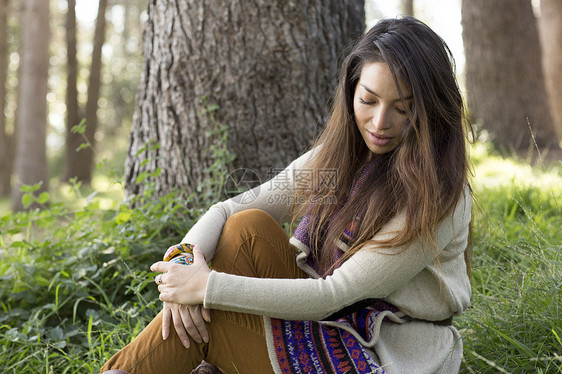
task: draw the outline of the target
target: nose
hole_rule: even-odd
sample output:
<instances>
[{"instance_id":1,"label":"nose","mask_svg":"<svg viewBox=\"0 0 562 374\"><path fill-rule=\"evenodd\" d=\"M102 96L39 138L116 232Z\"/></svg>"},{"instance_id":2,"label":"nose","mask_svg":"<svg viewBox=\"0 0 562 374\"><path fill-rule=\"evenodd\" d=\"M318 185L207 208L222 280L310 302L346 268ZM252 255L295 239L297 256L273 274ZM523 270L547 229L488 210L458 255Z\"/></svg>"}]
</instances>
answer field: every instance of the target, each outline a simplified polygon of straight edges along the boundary
<instances>
[{"instance_id":1,"label":"nose","mask_svg":"<svg viewBox=\"0 0 562 374\"><path fill-rule=\"evenodd\" d=\"M381 105L374 110L372 121L374 126L376 130L382 130L387 129L391 127L391 119L390 121L388 110Z\"/></svg>"}]
</instances>

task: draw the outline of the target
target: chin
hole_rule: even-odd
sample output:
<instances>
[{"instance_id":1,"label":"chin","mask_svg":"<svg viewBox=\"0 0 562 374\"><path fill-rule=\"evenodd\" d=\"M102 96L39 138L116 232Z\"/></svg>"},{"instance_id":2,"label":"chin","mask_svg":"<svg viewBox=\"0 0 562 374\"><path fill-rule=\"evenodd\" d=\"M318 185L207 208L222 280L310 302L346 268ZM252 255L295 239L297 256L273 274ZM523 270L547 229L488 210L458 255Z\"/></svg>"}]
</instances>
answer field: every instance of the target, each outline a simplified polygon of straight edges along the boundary
<instances>
[{"instance_id":1,"label":"chin","mask_svg":"<svg viewBox=\"0 0 562 374\"><path fill-rule=\"evenodd\" d=\"M373 147L369 147L370 152L374 154L375 155L382 155L393 151L397 148L392 146L388 147L375 147L371 146Z\"/></svg>"}]
</instances>

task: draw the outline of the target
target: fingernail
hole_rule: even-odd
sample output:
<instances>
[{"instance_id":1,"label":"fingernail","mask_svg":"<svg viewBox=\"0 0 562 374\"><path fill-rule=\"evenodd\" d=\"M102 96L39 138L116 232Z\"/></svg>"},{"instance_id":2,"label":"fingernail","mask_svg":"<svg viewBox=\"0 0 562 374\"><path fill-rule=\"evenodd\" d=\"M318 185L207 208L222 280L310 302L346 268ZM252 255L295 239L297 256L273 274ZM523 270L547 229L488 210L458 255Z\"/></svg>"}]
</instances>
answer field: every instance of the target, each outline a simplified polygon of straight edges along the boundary
<instances>
[{"instance_id":1,"label":"fingernail","mask_svg":"<svg viewBox=\"0 0 562 374\"><path fill-rule=\"evenodd\" d=\"M201 339L197 338L199 339L194 340L197 342L195 343L201 344L202 343Z\"/></svg>"},{"instance_id":2,"label":"fingernail","mask_svg":"<svg viewBox=\"0 0 562 374\"><path fill-rule=\"evenodd\" d=\"M186 349L190 347L190 344L188 340L187 340L183 342L183 346L184 345Z\"/></svg>"},{"instance_id":3,"label":"fingernail","mask_svg":"<svg viewBox=\"0 0 562 374\"><path fill-rule=\"evenodd\" d=\"M209 340L208 337L204 337L203 339L205 343L208 343Z\"/></svg>"}]
</instances>

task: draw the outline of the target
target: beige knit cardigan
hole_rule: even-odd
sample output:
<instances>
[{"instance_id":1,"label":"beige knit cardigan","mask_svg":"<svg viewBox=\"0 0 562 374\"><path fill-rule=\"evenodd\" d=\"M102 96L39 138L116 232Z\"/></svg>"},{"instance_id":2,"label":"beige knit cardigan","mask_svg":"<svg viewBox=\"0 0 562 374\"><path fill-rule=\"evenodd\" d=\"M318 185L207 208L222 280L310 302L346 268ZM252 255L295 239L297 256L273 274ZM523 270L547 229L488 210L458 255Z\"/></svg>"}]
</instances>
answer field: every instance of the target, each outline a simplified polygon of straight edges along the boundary
<instances>
[{"instance_id":1,"label":"beige knit cardigan","mask_svg":"<svg viewBox=\"0 0 562 374\"><path fill-rule=\"evenodd\" d=\"M274 355L269 321L270 317L291 320L320 320L363 299L380 298L398 307L402 313L389 316L394 322L378 320L373 326L373 340L363 343L375 360L389 373L456 373L459 369L462 353L462 341L456 327L437 325L427 321L440 321L460 314L470 305L471 287L466 271L464 252L467 246L471 216L471 197L467 187L453 212L438 225L435 234L435 243L441 251L436 257L434 249L417 240L411 243L398 254L387 254L365 247L345 262L329 276L323 279L305 263L309 252L292 238L291 243L301 250L296 260L300 268L311 276L307 279L264 279L245 277L212 271L205 291L204 306L210 308L263 315L268 346L274 369L279 374ZM183 241L200 245L208 261L212 259L225 221L234 213L247 209L262 209L282 224L290 219L290 207L284 194L291 194L295 172L303 169L308 158L313 157L312 150L292 162L286 169L271 180L239 196L213 205L184 237ZM375 237L380 238L389 236L404 224L404 216L398 213ZM401 318L405 314L408 318Z\"/></svg>"}]
</instances>

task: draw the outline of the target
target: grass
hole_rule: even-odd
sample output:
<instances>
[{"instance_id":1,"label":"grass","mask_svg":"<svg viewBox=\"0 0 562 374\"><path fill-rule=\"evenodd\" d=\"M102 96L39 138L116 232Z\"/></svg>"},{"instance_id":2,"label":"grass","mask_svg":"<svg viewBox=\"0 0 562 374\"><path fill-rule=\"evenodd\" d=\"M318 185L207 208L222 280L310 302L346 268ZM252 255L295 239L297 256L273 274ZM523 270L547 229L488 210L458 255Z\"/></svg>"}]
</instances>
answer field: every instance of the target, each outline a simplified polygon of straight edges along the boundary
<instances>
[{"instance_id":1,"label":"grass","mask_svg":"<svg viewBox=\"0 0 562 374\"><path fill-rule=\"evenodd\" d=\"M188 211L179 196L172 194L156 199L148 192L137 198L138 209L130 209L126 204L115 202L111 208L102 208L106 198L94 196L84 200L82 207L77 206L82 200L73 201L70 208L61 202L47 201L48 209L5 215L0 220L0 373L98 373L102 363L118 349L130 341L153 318L160 306L153 283L148 267L170 243L181 239L185 229L193 224L193 214L199 214L198 210Z\"/></svg>"},{"instance_id":2,"label":"grass","mask_svg":"<svg viewBox=\"0 0 562 374\"><path fill-rule=\"evenodd\" d=\"M503 159L477 149L474 188L477 199L477 206L474 213L473 306L454 322L464 336L465 348L462 373L562 373L562 239L562 163L555 164L547 168L531 167L511 159Z\"/></svg>"},{"instance_id":3,"label":"grass","mask_svg":"<svg viewBox=\"0 0 562 374\"><path fill-rule=\"evenodd\" d=\"M138 209L131 209L122 202L120 186L103 177L92 189L66 186L50 196L49 209L13 214L1 214L0 223L0 373L97 373L104 362L142 330L160 308L151 276L146 270L170 243L178 241L200 211L186 208L190 204L173 194L155 200L148 189L139 199ZM562 162L545 167L532 167L518 160L501 158L481 144L474 149L475 177L472 183L477 199L474 220L473 306L454 322L464 338L464 354L461 373L562 373Z\"/></svg>"}]
</instances>

